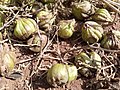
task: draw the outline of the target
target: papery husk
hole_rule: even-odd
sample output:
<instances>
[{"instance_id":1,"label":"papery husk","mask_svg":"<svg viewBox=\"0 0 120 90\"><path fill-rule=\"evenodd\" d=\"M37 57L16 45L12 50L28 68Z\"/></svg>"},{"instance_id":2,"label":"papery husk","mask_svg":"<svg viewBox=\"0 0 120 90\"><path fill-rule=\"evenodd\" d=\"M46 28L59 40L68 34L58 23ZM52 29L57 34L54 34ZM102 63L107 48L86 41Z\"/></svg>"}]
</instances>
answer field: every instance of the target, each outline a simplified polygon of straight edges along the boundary
<instances>
[{"instance_id":1,"label":"papery husk","mask_svg":"<svg viewBox=\"0 0 120 90\"><path fill-rule=\"evenodd\" d=\"M92 61L91 66L99 68L101 68L101 63L102 61L100 55L99 55L95 52L91 52L90 55L90 57Z\"/></svg>"},{"instance_id":2,"label":"papery husk","mask_svg":"<svg viewBox=\"0 0 120 90\"><path fill-rule=\"evenodd\" d=\"M27 42L28 45L36 44L37 45L29 48L29 49L34 52L39 52L43 50L46 45L48 41L47 34L46 36L45 32L41 31L39 32L34 34ZM39 36L39 34L40 34L40 35Z\"/></svg>"},{"instance_id":3,"label":"papery husk","mask_svg":"<svg viewBox=\"0 0 120 90\"><path fill-rule=\"evenodd\" d=\"M118 30L112 30L112 32L120 41L120 31Z\"/></svg>"},{"instance_id":4,"label":"papery husk","mask_svg":"<svg viewBox=\"0 0 120 90\"><path fill-rule=\"evenodd\" d=\"M9 75L12 71L14 68L16 60L16 56L14 51L9 50L9 48L7 44L2 45L4 46L1 45L0 48L1 52L0 53L0 74L5 77L9 76Z\"/></svg>"},{"instance_id":5,"label":"papery husk","mask_svg":"<svg viewBox=\"0 0 120 90\"><path fill-rule=\"evenodd\" d=\"M73 19L71 20L61 20L58 24L59 28L58 32L58 36L65 39L69 38L73 35L75 23L75 20Z\"/></svg>"},{"instance_id":6,"label":"papery husk","mask_svg":"<svg viewBox=\"0 0 120 90\"><path fill-rule=\"evenodd\" d=\"M70 82L77 79L78 74L77 69L77 67L73 65L67 65L68 73L68 82Z\"/></svg>"},{"instance_id":7,"label":"papery husk","mask_svg":"<svg viewBox=\"0 0 120 90\"><path fill-rule=\"evenodd\" d=\"M69 83L77 78L77 73L78 75L76 66L72 65L58 64L56 64L52 66L48 71L47 76L47 80L49 84L55 87L60 86L64 84L65 84Z\"/></svg>"},{"instance_id":8,"label":"papery husk","mask_svg":"<svg viewBox=\"0 0 120 90\"><path fill-rule=\"evenodd\" d=\"M97 22L103 25L106 25L113 22L113 20L110 14L107 9L98 9L98 11L97 9L95 13L92 17L92 19Z\"/></svg>"},{"instance_id":9,"label":"papery husk","mask_svg":"<svg viewBox=\"0 0 120 90\"><path fill-rule=\"evenodd\" d=\"M92 77L94 75L92 74L96 72L96 70L101 68L101 63L102 61L100 55L93 51L89 53L80 52L79 54L75 56L75 63L76 65L79 69L78 70L81 75L88 78L88 77Z\"/></svg>"},{"instance_id":10,"label":"papery husk","mask_svg":"<svg viewBox=\"0 0 120 90\"><path fill-rule=\"evenodd\" d=\"M56 64L52 66L48 71L47 76L47 80L49 84L55 87L62 85L67 83L69 76L68 75L68 71L66 67L66 65L62 64Z\"/></svg>"},{"instance_id":11,"label":"papery husk","mask_svg":"<svg viewBox=\"0 0 120 90\"><path fill-rule=\"evenodd\" d=\"M83 52L79 53L79 54L75 56L75 61L76 63L83 62L87 64L90 64L91 63L91 59L90 58L86 53Z\"/></svg>"},{"instance_id":12,"label":"papery husk","mask_svg":"<svg viewBox=\"0 0 120 90\"><path fill-rule=\"evenodd\" d=\"M84 2L75 3L77 2L72 3L72 12L76 19L82 20L89 17L95 13L95 7L88 1L82 1Z\"/></svg>"},{"instance_id":13,"label":"papery husk","mask_svg":"<svg viewBox=\"0 0 120 90\"><path fill-rule=\"evenodd\" d=\"M14 30L14 35L19 39L23 40L27 39L30 35L34 34L37 30L39 30L37 23L32 19L28 18L19 18L18 20L17 18L16 26Z\"/></svg>"},{"instance_id":14,"label":"papery husk","mask_svg":"<svg viewBox=\"0 0 120 90\"><path fill-rule=\"evenodd\" d=\"M119 49L120 47L120 42L119 38L115 35L115 32L114 32L110 31L112 32L108 32L103 36L103 40L101 42L101 46L107 49ZM119 33L118 32L118 34L119 34Z\"/></svg>"},{"instance_id":15,"label":"papery husk","mask_svg":"<svg viewBox=\"0 0 120 90\"><path fill-rule=\"evenodd\" d=\"M91 52L87 54L88 53L80 52L79 54L75 56L75 62L78 68L80 66L79 63L83 63L96 68L101 68L101 59L100 55L95 52Z\"/></svg>"},{"instance_id":16,"label":"papery husk","mask_svg":"<svg viewBox=\"0 0 120 90\"><path fill-rule=\"evenodd\" d=\"M55 15L54 17L53 13L48 10L43 10L39 11L36 17L38 22L39 22L39 24L40 28L47 29L49 29L55 20Z\"/></svg>"},{"instance_id":17,"label":"papery husk","mask_svg":"<svg viewBox=\"0 0 120 90\"><path fill-rule=\"evenodd\" d=\"M99 24L93 21L87 21L83 24L82 29L82 39L86 42L92 44L97 42L102 38L103 30L102 26Z\"/></svg>"}]
</instances>

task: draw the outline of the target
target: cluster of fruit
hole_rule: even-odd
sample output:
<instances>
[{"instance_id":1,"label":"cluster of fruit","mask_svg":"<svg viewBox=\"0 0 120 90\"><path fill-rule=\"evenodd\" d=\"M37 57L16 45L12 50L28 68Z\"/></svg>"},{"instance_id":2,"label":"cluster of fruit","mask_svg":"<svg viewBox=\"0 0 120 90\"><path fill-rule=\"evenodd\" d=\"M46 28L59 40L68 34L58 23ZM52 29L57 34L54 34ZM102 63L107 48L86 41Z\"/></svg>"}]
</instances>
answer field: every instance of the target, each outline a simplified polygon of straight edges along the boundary
<instances>
[{"instance_id":1,"label":"cluster of fruit","mask_svg":"<svg viewBox=\"0 0 120 90\"><path fill-rule=\"evenodd\" d=\"M67 39L71 37L75 31L75 27L76 21L82 21L83 23L81 29L81 34L82 38L86 43L91 44L97 43L100 42L102 47L109 49L118 49L119 47L120 31L114 30L113 30L109 32L105 32L103 28L103 25L108 25L108 24L113 22L113 20L110 14L107 9L95 7L93 4L86 0L81 2L73 1L71 4L72 14L74 18L75 19L67 20L61 20L56 24L58 27L58 35L60 38ZM46 34L46 30L47 30L52 26L55 21L56 23L56 17L53 12L47 9L40 9L38 5L37 7L36 4L33 4L37 1L33 0L2 0L1 2L0 0L1 5L22 5L23 2L26 3L32 7L31 12L35 14L35 18L25 17L17 17L16 20L14 29L13 34L18 40L26 40L27 44L30 45L34 45L28 49L34 52L38 52L42 51L48 42L48 37ZM47 80L51 85L57 87L55 86L61 85L76 79L77 77L77 70L76 66L72 65L58 64L54 64L48 71L47 76ZM94 51L88 54L87 54L83 52L79 53L75 58L75 63L83 62L84 63L97 68L101 68L101 57ZM5 66L1 65L0 66L0 74L5 75L4 73L8 73L2 68L8 69L7 72L11 71L14 67L14 59L11 53L12 52L4 52L1 59L0 59ZM4 10L0 10L0 27L3 27L5 20ZM89 69L86 67L82 67L80 70L81 74L85 75L86 77L90 75L85 73L89 73ZM53 0L41 0L42 3L45 4L53 3L57 3L57 1ZM0 39L2 42L3 38L2 32L0 32Z\"/></svg>"}]
</instances>

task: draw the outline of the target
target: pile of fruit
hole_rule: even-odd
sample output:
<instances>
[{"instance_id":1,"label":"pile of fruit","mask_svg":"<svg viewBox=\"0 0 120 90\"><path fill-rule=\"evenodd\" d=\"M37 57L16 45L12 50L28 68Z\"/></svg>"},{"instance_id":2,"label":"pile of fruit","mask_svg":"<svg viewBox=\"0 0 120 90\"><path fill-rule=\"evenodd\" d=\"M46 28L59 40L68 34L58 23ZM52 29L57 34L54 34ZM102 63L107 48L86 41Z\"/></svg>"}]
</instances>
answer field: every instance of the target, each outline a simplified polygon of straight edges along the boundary
<instances>
[{"instance_id":1,"label":"pile of fruit","mask_svg":"<svg viewBox=\"0 0 120 90\"><path fill-rule=\"evenodd\" d=\"M96 77L96 82L103 79L109 81L114 78L118 70L116 66L120 64L119 61L115 66L111 60L119 59L120 41L120 30L114 30L116 29L109 30L105 30L105 28L110 26L114 24L115 20L115 14L120 12L117 12L117 6L110 7L114 4L120 5L117 1L112 1L108 2L103 0L99 1L95 0L1 0L0 3L0 76L7 78L13 78L18 79L12 74L15 74L15 66L19 65L19 61L15 59L17 59L17 55L15 52L15 45L26 47L33 53L37 53L40 57L42 59L48 47L52 47L52 42L54 42L56 38L64 41L68 40L72 40L71 38L75 37L76 32L83 43L81 46L81 51L77 52L74 56L74 60L68 64L68 60L64 61L60 58L61 59L60 63L55 64L50 66L51 67L47 70L46 79L49 84L54 87L65 85L79 78L78 76L82 76L86 78L91 77ZM112 53L113 51L117 58L112 57L107 53ZM37 64L35 69L40 68L40 64ZM39 72L36 69L36 72L31 74L31 76ZM110 63L108 68L106 62ZM109 70L105 71L105 68L114 70ZM107 74L111 72L110 76ZM105 61L105 59L108 60L109 61ZM103 87L101 86L96 88ZM86 47L86 49L82 48ZM77 51L77 47L75 50ZM109 59L110 56L110 60Z\"/></svg>"}]
</instances>

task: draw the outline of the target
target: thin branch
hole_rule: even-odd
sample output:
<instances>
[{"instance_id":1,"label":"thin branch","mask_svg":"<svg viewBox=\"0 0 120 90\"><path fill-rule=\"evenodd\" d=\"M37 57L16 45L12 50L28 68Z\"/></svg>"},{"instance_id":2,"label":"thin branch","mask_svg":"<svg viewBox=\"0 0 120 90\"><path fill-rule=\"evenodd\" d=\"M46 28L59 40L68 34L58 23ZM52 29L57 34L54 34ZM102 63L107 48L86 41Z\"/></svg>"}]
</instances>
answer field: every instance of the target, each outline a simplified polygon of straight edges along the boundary
<instances>
[{"instance_id":1,"label":"thin branch","mask_svg":"<svg viewBox=\"0 0 120 90\"><path fill-rule=\"evenodd\" d=\"M4 5L0 5L0 9L5 10L17 9L15 10L19 9L15 6L11 7L8 7Z\"/></svg>"},{"instance_id":2,"label":"thin branch","mask_svg":"<svg viewBox=\"0 0 120 90\"><path fill-rule=\"evenodd\" d=\"M19 12L19 10L12 19L6 23L1 27L0 26L0 31L6 27L15 19Z\"/></svg>"},{"instance_id":3,"label":"thin branch","mask_svg":"<svg viewBox=\"0 0 120 90\"><path fill-rule=\"evenodd\" d=\"M62 53L63 54L75 51L82 49L90 49L91 48L96 49L103 50L107 52L109 52L120 53L120 49L116 50L112 50L99 47L91 45L87 46L79 47L77 47L70 50L68 50Z\"/></svg>"},{"instance_id":4,"label":"thin branch","mask_svg":"<svg viewBox=\"0 0 120 90\"><path fill-rule=\"evenodd\" d=\"M28 45L24 44L13 44L13 46L24 47L30 47L39 46L41 45L35 44Z\"/></svg>"},{"instance_id":5,"label":"thin branch","mask_svg":"<svg viewBox=\"0 0 120 90\"><path fill-rule=\"evenodd\" d=\"M32 61L36 59L36 57L34 57L29 59L28 59L17 62L16 65L22 64L28 62Z\"/></svg>"},{"instance_id":6,"label":"thin branch","mask_svg":"<svg viewBox=\"0 0 120 90\"><path fill-rule=\"evenodd\" d=\"M7 39L0 41L0 44L2 44L8 41L8 39Z\"/></svg>"}]
</instances>

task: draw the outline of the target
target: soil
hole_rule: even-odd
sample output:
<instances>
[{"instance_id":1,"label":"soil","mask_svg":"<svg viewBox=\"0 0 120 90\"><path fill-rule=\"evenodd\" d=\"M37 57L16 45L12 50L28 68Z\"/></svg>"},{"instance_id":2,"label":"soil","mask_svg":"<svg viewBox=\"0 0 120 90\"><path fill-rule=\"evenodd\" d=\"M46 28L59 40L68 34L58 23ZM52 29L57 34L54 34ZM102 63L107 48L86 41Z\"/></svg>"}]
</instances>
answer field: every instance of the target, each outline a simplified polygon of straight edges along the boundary
<instances>
[{"instance_id":1,"label":"soil","mask_svg":"<svg viewBox=\"0 0 120 90\"><path fill-rule=\"evenodd\" d=\"M95 46L91 47L88 46L87 43L84 42L81 37L80 27L78 27L82 24L79 22L77 22L76 29L77 27L76 31L72 37L68 39L62 39L56 35L48 47L44 48L45 51L40 53L35 53L29 50L29 48L25 46L22 46L22 44L16 45L15 46L16 42L13 42L13 46L15 49L16 56L17 59L14 71L16 71L20 73L21 75L20 77L14 80L10 78L6 77L0 77L0 90L99 90L119 90L120 88L120 71L119 73L120 67L120 49L116 50L116 52L107 50L104 50L102 47L102 51L100 48L96 48ZM103 71L95 73L93 76L87 77L84 76L79 73L77 79L71 82L72 83L67 83L66 85L55 87L51 87L53 86L49 85L46 79L47 70L54 64L58 63L62 63L69 64L74 63L74 56L78 54L79 52L84 51L87 51L92 50L98 52L102 58L102 62L103 66L107 66L114 65L107 69L109 69L110 70L104 69L107 71L106 72L104 76L102 72ZM115 30L120 30L120 16L118 15L115 16L115 13L112 13L113 18L115 18L115 20L116 21L112 24L107 26L104 26L104 31ZM113 58L110 62L104 59L104 56L112 56ZM7 43L10 45L8 41ZM49 42L51 40L50 38ZM105 77L106 74L107 76Z\"/></svg>"}]
</instances>

